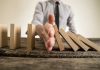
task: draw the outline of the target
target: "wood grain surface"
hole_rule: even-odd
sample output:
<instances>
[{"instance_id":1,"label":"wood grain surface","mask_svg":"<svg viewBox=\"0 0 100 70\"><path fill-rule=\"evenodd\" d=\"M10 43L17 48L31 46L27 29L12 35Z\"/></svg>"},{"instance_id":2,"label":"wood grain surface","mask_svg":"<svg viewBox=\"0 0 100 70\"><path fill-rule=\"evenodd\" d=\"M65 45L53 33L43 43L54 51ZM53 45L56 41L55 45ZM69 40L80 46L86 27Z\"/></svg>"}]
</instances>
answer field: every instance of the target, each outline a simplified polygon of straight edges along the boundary
<instances>
[{"instance_id":1,"label":"wood grain surface","mask_svg":"<svg viewBox=\"0 0 100 70\"><path fill-rule=\"evenodd\" d=\"M14 58L10 57L0 57L0 70L100 70L100 58L63 58L61 59L57 58L24 58L12 57Z\"/></svg>"},{"instance_id":2,"label":"wood grain surface","mask_svg":"<svg viewBox=\"0 0 100 70\"><path fill-rule=\"evenodd\" d=\"M0 54L0 70L56 70L54 69L59 70L100 70L100 57L98 58L89 57L81 58L34 58L30 57L32 58L28 57L13 57L1 56ZM36 43L37 43L37 41L41 44L35 44L38 46L37 49L41 48L42 50L43 48L42 49L43 45L43 41L39 39L36 39ZM21 45L22 47L26 47L26 42L27 42L26 38L23 38L21 41ZM99 45L100 45L100 38L99 40L97 39L88 39L95 43ZM92 53L92 55L96 56L97 54L95 54L95 51L91 51L91 53L88 54L91 54ZM86 52L81 53L84 54L86 54ZM69 57L71 54L69 53L68 53ZM100 54L99 52L98 52L97 51L98 55ZM76 53L74 52L71 53L74 54ZM68 47L69 49L71 48L69 47ZM59 53L61 53L60 51ZM94 52L94 55L93 53Z\"/></svg>"}]
</instances>

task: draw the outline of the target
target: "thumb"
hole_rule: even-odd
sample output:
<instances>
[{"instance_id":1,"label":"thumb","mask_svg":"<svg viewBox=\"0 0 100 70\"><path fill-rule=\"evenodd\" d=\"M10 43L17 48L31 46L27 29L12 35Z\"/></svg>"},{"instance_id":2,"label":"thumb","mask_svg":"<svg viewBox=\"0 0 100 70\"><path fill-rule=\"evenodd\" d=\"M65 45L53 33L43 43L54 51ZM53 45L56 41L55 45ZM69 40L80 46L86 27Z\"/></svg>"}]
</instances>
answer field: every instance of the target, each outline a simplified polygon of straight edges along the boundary
<instances>
[{"instance_id":1,"label":"thumb","mask_svg":"<svg viewBox=\"0 0 100 70\"><path fill-rule=\"evenodd\" d=\"M55 17L54 16L50 14L48 20L49 23L53 25L55 21Z\"/></svg>"}]
</instances>

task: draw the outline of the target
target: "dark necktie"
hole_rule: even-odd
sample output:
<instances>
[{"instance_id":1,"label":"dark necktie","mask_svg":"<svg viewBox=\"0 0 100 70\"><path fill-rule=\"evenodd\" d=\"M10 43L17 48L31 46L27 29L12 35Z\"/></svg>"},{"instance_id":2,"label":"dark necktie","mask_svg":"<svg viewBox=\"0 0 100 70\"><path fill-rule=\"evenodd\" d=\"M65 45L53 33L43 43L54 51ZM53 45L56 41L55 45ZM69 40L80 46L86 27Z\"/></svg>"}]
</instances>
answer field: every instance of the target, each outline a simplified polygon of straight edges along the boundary
<instances>
[{"instance_id":1,"label":"dark necktie","mask_svg":"<svg viewBox=\"0 0 100 70\"><path fill-rule=\"evenodd\" d=\"M55 22L59 30L59 2L56 2L55 7Z\"/></svg>"}]
</instances>

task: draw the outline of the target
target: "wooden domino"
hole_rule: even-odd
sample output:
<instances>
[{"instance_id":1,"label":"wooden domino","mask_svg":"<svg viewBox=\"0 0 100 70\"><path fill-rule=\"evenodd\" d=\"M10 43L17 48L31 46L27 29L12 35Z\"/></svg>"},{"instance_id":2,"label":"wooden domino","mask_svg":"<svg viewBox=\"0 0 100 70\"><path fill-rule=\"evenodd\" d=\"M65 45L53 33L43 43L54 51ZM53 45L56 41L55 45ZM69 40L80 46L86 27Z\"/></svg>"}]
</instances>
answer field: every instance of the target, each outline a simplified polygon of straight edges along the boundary
<instances>
[{"instance_id":1,"label":"wooden domino","mask_svg":"<svg viewBox=\"0 0 100 70\"><path fill-rule=\"evenodd\" d=\"M64 45L62 40L58 31L57 25L53 25L55 30L55 38L59 47L60 51L63 51L64 49Z\"/></svg>"},{"instance_id":2,"label":"wooden domino","mask_svg":"<svg viewBox=\"0 0 100 70\"><path fill-rule=\"evenodd\" d=\"M36 26L32 24L28 24L28 28L27 37L27 52L31 52L35 47L35 38Z\"/></svg>"},{"instance_id":3,"label":"wooden domino","mask_svg":"<svg viewBox=\"0 0 100 70\"><path fill-rule=\"evenodd\" d=\"M20 41L21 37L21 28L18 26L14 24L11 24L10 27L10 49L15 49L20 47L20 43L21 39Z\"/></svg>"},{"instance_id":4,"label":"wooden domino","mask_svg":"<svg viewBox=\"0 0 100 70\"><path fill-rule=\"evenodd\" d=\"M67 32L69 36L73 39L73 41L79 45L83 50L88 51L89 49L89 47L83 43L83 42L79 40L77 36L73 33L71 32Z\"/></svg>"},{"instance_id":5,"label":"wooden domino","mask_svg":"<svg viewBox=\"0 0 100 70\"><path fill-rule=\"evenodd\" d=\"M9 46L8 45L8 41L7 32L7 28L1 25L0 26L0 48L3 47Z\"/></svg>"},{"instance_id":6,"label":"wooden domino","mask_svg":"<svg viewBox=\"0 0 100 70\"><path fill-rule=\"evenodd\" d=\"M86 38L80 35L78 35L78 38L83 42L92 48L98 51L100 51L100 46L97 45Z\"/></svg>"},{"instance_id":7,"label":"wooden domino","mask_svg":"<svg viewBox=\"0 0 100 70\"><path fill-rule=\"evenodd\" d=\"M71 39L68 35L69 34L65 33L63 29L60 29L59 31L61 35L70 46L74 51L77 51L79 48Z\"/></svg>"}]
</instances>

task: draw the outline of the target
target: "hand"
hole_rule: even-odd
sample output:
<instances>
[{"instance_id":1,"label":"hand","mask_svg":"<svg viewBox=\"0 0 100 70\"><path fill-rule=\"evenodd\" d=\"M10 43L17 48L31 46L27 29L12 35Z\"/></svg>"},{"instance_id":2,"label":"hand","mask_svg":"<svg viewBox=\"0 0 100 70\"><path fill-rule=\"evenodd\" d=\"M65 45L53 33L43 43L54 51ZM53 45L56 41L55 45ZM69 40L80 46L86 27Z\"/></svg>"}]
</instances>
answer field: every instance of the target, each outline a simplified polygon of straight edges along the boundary
<instances>
[{"instance_id":1,"label":"hand","mask_svg":"<svg viewBox=\"0 0 100 70\"><path fill-rule=\"evenodd\" d=\"M48 51L51 51L55 43L55 38L54 37L55 31L52 24L48 23L47 22L44 26L46 32L48 36L48 40L46 42L45 40L45 45Z\"/></svg>"},{"instance_id":2,"label":"hand","mask_svg":"<svg viewBox=\"0 0 100 70\"><path fill-rule=\"evenodd\" d=\"M44 43L45 41L45 46L48 51L52 51L53 47L55 43L55 38L54 37L55 31L53 27L54 21L54 17L51 15L50 14L48 21L44 26L42 25L37 25L36 28L37 33L39 34L42 39L43 37Z\"/></svg>"}]
</instances>

